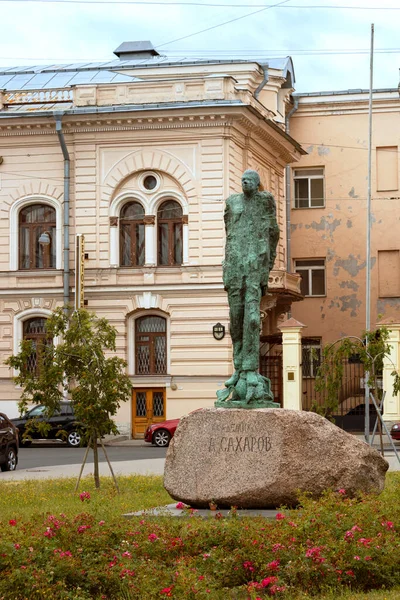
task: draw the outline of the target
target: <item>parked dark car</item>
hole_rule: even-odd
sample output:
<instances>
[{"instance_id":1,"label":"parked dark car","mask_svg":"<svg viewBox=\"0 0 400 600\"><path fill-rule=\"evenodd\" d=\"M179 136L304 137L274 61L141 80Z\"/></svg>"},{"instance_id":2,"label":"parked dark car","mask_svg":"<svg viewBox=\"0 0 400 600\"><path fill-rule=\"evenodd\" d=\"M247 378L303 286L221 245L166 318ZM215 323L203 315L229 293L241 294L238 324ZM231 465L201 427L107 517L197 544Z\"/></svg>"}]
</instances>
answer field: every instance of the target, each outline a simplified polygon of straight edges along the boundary
<instances>
[{"instance_id":1,"label":"parked dark car","mask_svg":"<svg viewBox=\"0 0 400 600\"><path fill-rule=\"evenodd\" d=\"M333 417L337 426L349 432L363 432L365 423L365 404L363 403L352 408L345 413L341 414L333 415ZM370 423L370 432L373 428L377 417L377 413L374 405L371 401L369 405Z\"/></svg>"},{"instance_id":2,"label":"parked dark car","mask_svg":"<svg viewBox=\"0 0 400 600\"><path fill-rule=\"evenodd\" d=\"M400 442L400 423L394 423L391 429L390 433L393 440L399 440Z\"/></svg>"},{"instance_id":3,"label":"parked dark car","mask_svg":"<svg viewBox=\"0 0 400 600\"><path fill-rule=\"evenodd\" d=\"M74 414L71 402L61 402L60 406L60 410L50 417L46 416L46 407L42 405L38 405L32 408L21 417L12 419L12 423L18 428L20 445L28 446L32 441L28 439L24 440L23 436L26 430L27 422L32 419L38 422L44 422L49 423L51 427L45 438L42 433L36 429L32 430L28 429L27 434L33 439L49 439L61 441L66 441L69 446L74 447L78 447L81 445L82 435ZM61 432L66 432L66 436L61 434Z\"/></svg>"},{"instance_id":4,"label":"parked dark car","mask_svg":"<svg viewBox=\"0 0 400 600\"><path fill-rule=\"evenodd\" d=\"M171 419L159 423L155 423L149 426L146 430L144 438L145 442L151 443L159 447L166 447L169 445L171 438L172 438L179 423L180 419Z\"/></svg>"},{"instance_id":5,"label":"parked dark car","mask_svg":"<svg viewBox=\"0 0 400 600\"><path fill-rule=\"evenodd\" d=\"M19 446L18 431L14 424L8 419L4 413L0 413L0 467L2 471L15 471L18 461L18 452Z\"/></svg>"}]
</instances>

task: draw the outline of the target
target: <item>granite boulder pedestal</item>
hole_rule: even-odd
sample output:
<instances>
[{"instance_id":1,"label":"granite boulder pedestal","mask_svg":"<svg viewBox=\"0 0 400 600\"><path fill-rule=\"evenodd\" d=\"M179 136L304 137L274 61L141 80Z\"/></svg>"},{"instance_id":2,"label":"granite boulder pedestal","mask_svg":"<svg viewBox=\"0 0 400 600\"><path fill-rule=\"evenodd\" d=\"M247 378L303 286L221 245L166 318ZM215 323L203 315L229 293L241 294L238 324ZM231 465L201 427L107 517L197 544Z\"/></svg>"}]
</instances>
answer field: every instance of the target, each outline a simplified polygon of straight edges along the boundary
<instances>
[{"instance_id":1,"label":"granite boulder pedestal","mask_svg":"<svg viewBox=\"0 0 400 600\"><path fill-rule=\"evenodd\" d=\"M283 505L297 506L299 498L299 491L308 492L317 499L325 490L345 489L348 496L353 496L360 492L378 493L383 490L388 464L376 450L372 449L364 442L340 429L326 419L314 413L272 408L255 410L211 408L192 413L181 420L167 453L164 475L164 487L174 499L199 508L207 507L212 499L220 508L235 506L239 508L275 508Z\"/></svg>"}]
</instances>

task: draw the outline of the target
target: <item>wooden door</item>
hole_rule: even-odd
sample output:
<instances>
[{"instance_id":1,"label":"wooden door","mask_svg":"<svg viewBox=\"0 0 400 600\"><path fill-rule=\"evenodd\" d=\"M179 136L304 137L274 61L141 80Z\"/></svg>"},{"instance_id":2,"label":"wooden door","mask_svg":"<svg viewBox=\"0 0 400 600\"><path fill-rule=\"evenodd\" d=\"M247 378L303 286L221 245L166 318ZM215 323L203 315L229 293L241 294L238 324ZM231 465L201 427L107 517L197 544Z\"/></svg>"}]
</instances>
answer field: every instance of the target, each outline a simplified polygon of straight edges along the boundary
<instances>
[{"instance_id":1,"label":"wooden door","mask_svg":"<svg viewBox=\"0 0 400 600\"><path fill-rule=\"evenodd\" d=\"M134 388L132 400L132 438L143 437L146 429L150 424L165 421L165 388L156 388L138 389Z\"/></svg>"}]
</instances>

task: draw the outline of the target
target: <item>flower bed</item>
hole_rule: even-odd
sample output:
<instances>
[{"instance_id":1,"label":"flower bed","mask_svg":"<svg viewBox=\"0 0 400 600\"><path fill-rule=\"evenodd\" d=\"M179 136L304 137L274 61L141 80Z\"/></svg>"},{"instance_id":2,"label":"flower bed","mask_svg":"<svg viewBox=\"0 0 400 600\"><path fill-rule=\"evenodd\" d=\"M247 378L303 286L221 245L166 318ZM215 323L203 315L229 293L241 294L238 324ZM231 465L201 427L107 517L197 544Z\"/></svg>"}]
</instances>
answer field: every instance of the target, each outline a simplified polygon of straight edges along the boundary
<instances>
[{"instance_id":1,"label":"flower bed","mask_svg":"<svg viewBox=\"0 0 400 600\"><path fill-rule=\"evenodd\" d=\"M111 600L167 598L184 599L237 599L290 598L299 593L316 595L328 590L338 596L345 590L363 591L400 586L400 506L398 502L399 474L392 474L385 492L379 497L347 498L344 490L328 493L318 502L304 497L300 511L287 511L282 509L275 520L237 518L235 512L223 519L217 511L212 519L204 520L188 509L188 518L182 519L167 517L139 517L129 520L122 519L119 512L105 519L98 518L101 499L94 490L74 494L76 513L53 513L27 519L15 509L15 517L0 523L0 599L5 600L68 599L81 600L90 598Z\"/></svg>"}]
</instances>

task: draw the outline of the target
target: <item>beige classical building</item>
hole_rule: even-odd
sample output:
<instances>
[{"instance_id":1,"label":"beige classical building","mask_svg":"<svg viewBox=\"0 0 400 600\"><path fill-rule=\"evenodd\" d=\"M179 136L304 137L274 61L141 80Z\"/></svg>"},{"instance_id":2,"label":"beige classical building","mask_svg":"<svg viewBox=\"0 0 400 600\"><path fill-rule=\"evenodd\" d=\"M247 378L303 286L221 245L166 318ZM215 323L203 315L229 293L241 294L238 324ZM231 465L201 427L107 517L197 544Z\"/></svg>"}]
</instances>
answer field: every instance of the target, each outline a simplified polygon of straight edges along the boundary
<instances>
[{"instance_id":1,"label":"beige classical building","mask_svg":"<svg viewBox=\"0 0 400 600\"><path fill-rule=\"evenodd\" d=\"M315 374L320 347L343 336L360 336L366 326L366 255L368 156L368 90L350 90L345 91L304 94L294 94L293 110L290 120L290 133L308 153L299 162L291 166L291 231L290 250L292 270L302 275L302 289L305 299L293 307L293 316L308 326L303 332L303 391L307 397L308 384ZM399 236L400 202L399 178L400 104L398 88L375 90L373 96L371 211L371 329L382 319L389 323L400 323L400 243ZM400 401L398 397L385 407L385 415L388 420L400 420ZM347 392L347 398L352 398L353 405L346 405L348 410L363 401L364 387L359 384ZM398 349L393 357L398 368ZM388 398L393 396L385 383ZM340 400L346 400L346 392Z\"/></svg>"},{"instance_id":2,"label":"beige classical building","mask_svg":"<svg viewBox=\"0 0 400 600\"><path fill-rule=\"evenodd\" d=\"M1 217L0 226L0 401L18 400L20 393L3 361L18 348L23 337L40 340L46 319L54 308L74 300L75 235L85 235L85 297L88 309L108 318L118 331L118 354L126 359L132 383L132 401L122 407L116 419L122 433L141 435L148 422L177 417L197 407L211 405L232 368L231 336L215 339L212 328L219 323L228 330L227 298L223 289L221 265L224 247L223 209L226 196L240 189L241 174L247 167L259 170L263 185L276 196L281 236L276 264L270 278L270 296L263 298L263 337L275 334L293 300L301 299L299 276L287 271L284 166L298 160L305 151L284 129L293 89L292 60L270 61L269 66L246 60L172 62L157 53L149 43L125 44L116 51L118 58L110 63L5 69L0 72L0 182ZM298 257L313 255L299 247ZM314 255L327 259L321 249ZM293 127L300 139L305 136Z\"/></svg>"}]
</instances>

